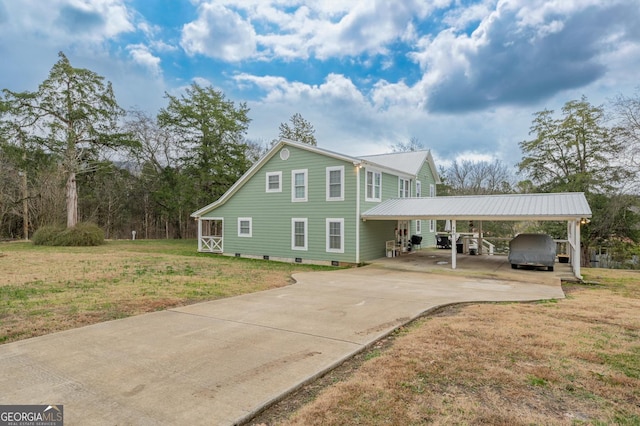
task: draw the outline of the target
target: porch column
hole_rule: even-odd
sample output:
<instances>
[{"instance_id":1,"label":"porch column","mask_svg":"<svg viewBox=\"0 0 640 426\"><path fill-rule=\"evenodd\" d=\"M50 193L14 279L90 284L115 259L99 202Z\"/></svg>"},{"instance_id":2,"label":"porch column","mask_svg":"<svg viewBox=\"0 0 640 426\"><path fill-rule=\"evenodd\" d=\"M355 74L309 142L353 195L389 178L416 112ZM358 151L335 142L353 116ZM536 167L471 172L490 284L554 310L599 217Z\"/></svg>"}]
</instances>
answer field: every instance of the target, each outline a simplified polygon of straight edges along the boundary
<instances>
[{"instance_id":1,"label":"porch column","mask_svg":"<svg viewBox=\"0 0 640 426\"><path fill-rule=\"evenodd\" d=\"M198 252L201 252L202 250L202 222L200 218L196 218L197 222L198 226L197 225L198 231L197 233L198 237Z\"/></svg>"},{"instance_id":2,"label":"porch column","mask_svg":"<svg viewBox=\"0 0 640 426\"><path fill-rule=\"evenodd\" d=\"M457 238L456 231L456 220L451 220L451 248L452 252L451 254L452 258L451 259L452 269L456 269L457 251L457 246L456 242Z\"/></svg>"}]
</instances>

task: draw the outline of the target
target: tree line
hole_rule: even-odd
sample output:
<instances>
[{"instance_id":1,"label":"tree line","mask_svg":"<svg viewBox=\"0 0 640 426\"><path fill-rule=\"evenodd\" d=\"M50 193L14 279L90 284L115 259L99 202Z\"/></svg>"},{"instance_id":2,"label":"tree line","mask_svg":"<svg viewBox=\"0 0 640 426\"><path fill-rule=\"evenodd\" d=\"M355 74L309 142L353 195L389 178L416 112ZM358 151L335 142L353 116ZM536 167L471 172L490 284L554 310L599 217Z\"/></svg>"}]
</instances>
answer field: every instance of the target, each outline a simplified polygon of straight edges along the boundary
<instances>
[{"instance_id":1,"label":"tree line","mask_svg":"<svg viewBox=\"0 0 640 426\"><path fill-rule=\"evenodd\" d=\"M0 192L0 238L28 238L41 226L65 223L71 228L81 221L93 222L104 228L106 238L131 238L134 230L140 238L175 238L194 237L196 226L189 217L190 213L218 198L267 150L258 142L247 140L246 134L250 121L246 104L229 101L222 92L194 83L179 96L165 94L168 103L155 117L138 110L125 112L117 103L110 83L90 70L73 67L65 55L60 52L58 61L36 91L17 92L4 88L0 100L0 179L3 183ZM294 114L289 121L280 125L280 136L316 145L313 126L299 114Z\"/></svg>"},{"instance_id":2,"label":"tree line","mask_svg":"<svg viewBox=\"0 0 640 426\"><path fill-rule=\"evenodd\" d=\"M229 100L222 92L194 83L178 96L165 93L167 104L154 116L138 110L124 111L117 103L110 83L90 70L73 67L65 55L60 52L58 61L36 91L17 92L4 88L0 102L0 239L27 238L42 225L65 224L72 227L79 221L94 222L103 228L107 238L131 238L131 232L136 230L138 238L182 238L195 236L196 226L189 213L219 198L267 149L267 144L246 139L246 133L250 122L248 105ZM544 110L534 114L530 130L530 139L519 143L522 157L515 170L500 161L457 161L439 170L443 183L438 190L439 195L456 195L543 192L584 192L593 210L592 222L583 229L583 243L586 248L605 243L634 246L640 236L638 185L640 153L640 91L630 96L620 95L606 105L594 106L585 97L567 102L560 111ZM297 113L279 127L279 137L317 145L312 124ZM392 151L411 151L425 148L416 137L392 146ZM510 228L498 232L514 232Z\"/></svg>"}]
</instances>

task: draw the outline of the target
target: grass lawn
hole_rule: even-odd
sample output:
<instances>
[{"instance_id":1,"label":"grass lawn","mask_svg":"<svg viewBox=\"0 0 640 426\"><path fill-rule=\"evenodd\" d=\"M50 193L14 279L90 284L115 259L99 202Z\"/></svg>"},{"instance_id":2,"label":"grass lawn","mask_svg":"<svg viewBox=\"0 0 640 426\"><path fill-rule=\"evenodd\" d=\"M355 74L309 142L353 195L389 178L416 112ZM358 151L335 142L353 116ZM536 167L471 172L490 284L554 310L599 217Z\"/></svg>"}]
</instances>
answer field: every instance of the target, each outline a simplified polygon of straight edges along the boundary
<instances>
[{"instance_id":1,"label":"grass lawn","mask_svg":"<svg viewBox=\"0 0 640 426\"><path fill-rule=\"evenodd\" d=\"M315 266L291 264L228 257L197 253L197 242L193 240L111 241L99 247L44 247L22 242L0 244L0 344L95 323L197 302L264 290L290 284L292 273L324 268Z\"/></svg>"},{"instance_id":2,"label":"grass lawn","mask_svg":"<svg viewBox=\"0 0 640 426\"><path fill-rule=\"evenodd\" d=\"M640 272L593 269L583 269L588 284L565 284L566 299L535 303L467 304L446 307L410 324L255 419L255 424L316 425L420 425L424 424L559 425L640 425ZM0 342L4 343L84 325L190 303L263 290L290 284L293 272L327 268L197 254L195 241L120 241L93 248L65 248L37 247L27 243L0 244Z\"/></svg>"},{"instance_id":3,"label":"grass lawn","mask_svg":"<svg viewBox=\"0 0 640 426\"><path fill-rule=\"evenodd\" d=\"M315 425L477 425L640 425L640 272L582 269L590 285L565 284L566 299L539 303L470 304L447 307L416 321L280 404L256 420L254 424Z\"/></svg>"}]
</instances>

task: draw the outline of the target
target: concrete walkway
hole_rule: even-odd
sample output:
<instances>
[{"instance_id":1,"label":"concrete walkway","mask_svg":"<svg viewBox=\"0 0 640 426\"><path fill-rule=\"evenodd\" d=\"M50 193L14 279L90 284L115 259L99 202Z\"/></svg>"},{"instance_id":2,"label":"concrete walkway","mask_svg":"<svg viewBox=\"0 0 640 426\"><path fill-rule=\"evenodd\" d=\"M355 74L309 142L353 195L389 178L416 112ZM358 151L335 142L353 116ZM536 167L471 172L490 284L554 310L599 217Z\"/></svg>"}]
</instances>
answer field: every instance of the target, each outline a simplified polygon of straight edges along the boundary
<instances>
[{"instance_id":1,"label":"concrete walkway","mask_svg":"<svg viewBox=\"0 0 640 426\"><path fill-rule=\"evenodd\" d=\"M285 393L324 373L401 325L440 305L472 301L526 301L564 297L559 279L546 284L401 271L374 265L355 269L296 274L297 284L273 290L193 305L79 328L0 346L0 404L64 404L65 425L233 424L241 422Z\"/></svg>"}]
</instances>

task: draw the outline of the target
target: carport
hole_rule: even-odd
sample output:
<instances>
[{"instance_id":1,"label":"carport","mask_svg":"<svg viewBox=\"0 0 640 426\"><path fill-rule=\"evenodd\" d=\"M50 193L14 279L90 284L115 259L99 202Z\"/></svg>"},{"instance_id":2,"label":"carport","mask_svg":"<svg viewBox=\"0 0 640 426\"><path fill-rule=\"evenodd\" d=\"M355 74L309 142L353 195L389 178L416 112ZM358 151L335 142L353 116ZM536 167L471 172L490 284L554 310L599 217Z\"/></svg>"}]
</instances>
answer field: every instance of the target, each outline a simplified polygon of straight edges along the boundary
<instances>
[{"instance_id":1,"label":"carport","mask_svg":"<svg viewBox=\"0 0 640 426\"><path fill-rule=\"evenodd\" d=\"M456 268L457 255L455 242L457 238L456 221L567 221L567 236L569 247L569 261L575 276L581 279L580 262L580 230L581 224L587 223L592 214L584 193L537 193L535 194L518 194L409 198L398 198L385 201L363 213L361 217L363 221L370 220L450 220L452 241L451 254L452 269Z\"/></svg>"}]
</instances>

